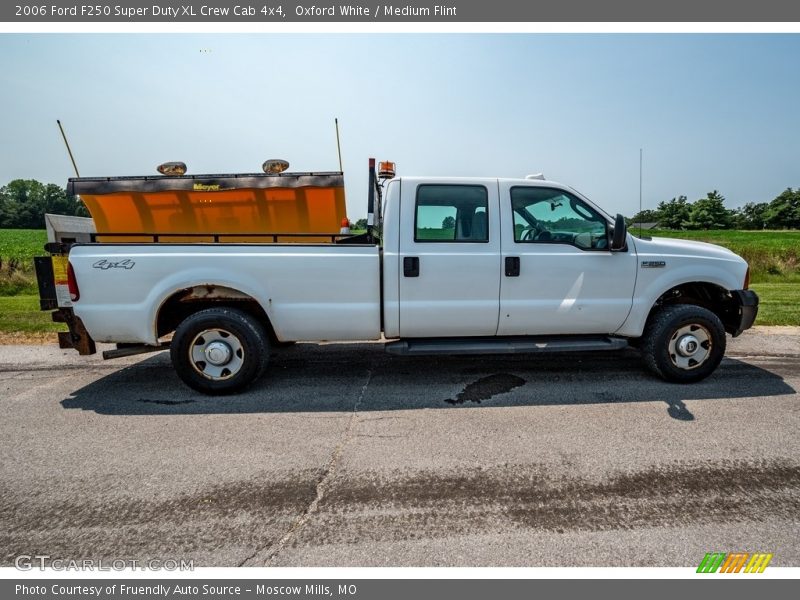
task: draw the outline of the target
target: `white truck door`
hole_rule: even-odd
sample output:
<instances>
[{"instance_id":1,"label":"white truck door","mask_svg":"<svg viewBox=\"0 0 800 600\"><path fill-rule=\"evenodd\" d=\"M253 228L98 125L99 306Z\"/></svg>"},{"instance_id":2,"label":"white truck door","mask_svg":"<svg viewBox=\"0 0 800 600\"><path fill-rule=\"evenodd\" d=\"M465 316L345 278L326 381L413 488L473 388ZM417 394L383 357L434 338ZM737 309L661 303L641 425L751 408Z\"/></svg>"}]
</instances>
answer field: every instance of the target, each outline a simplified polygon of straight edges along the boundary
<instances>
[{"instance_id":1,"label":"white truck door","mask_svg":"<svg viewBox=\"0 0 800 600\"><path fill-rule=\"evenodd\" d=\"M400 337L494 336L497 332L499 308L499 294L501 273L499 204L496 179L478 183L439 179L434 183L404 179L401 194L399 270Z\"/></svg>"},{"instance_id":2,"label":"white truck door","mask_svg":"<svg viewBox=\"0 0 800 600\"><path fill-rule=\"evenodd\" d=\"M547 187L546 183L528 184L501 182L499 191L501 200L503 275L501 285L501 304L498 335L591 334L613 333L622 325L631 309L637 266L635 251L630 245L626 251L614 252L609 251L608 221L600 212L576 195L557 187Z\"/></svg>"}]
</instances>

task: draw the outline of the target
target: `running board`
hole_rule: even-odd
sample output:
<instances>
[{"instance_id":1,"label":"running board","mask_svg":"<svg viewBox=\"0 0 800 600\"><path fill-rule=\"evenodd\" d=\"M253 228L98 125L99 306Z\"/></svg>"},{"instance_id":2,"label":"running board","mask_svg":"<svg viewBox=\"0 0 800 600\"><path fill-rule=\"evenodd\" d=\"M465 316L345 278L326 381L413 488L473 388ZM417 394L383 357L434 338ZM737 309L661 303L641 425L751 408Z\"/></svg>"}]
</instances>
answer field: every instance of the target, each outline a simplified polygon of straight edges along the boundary
<instances>
[{"instance_id":1,"label":"running board","mask_svg":"<svg viewBox=\"0 0 800 600\"><path fill-rule=\"evenodd\" d=\"M141 354L156 352L169 349L170 342L166 342L156 346L152 345L134 344L117 344L117 349L103 351L102 354L104 360L108 360L130 356Z\"/></svg>"},{"instance_id":2,"label":"running board","mask_svg":"<svg viewBox=\"0 0 800 600\"><path fill-rule=\"evenodd\" d=\"M558 337L533 336L529 337L454 338L442 339L409 339L385 343L385 351L391 354L407 356L412 355L502 354L569 352L615 350L621 350L628 346L628 341L624 338L605 336L564 336Z\"/></svg>"}]
</instances>

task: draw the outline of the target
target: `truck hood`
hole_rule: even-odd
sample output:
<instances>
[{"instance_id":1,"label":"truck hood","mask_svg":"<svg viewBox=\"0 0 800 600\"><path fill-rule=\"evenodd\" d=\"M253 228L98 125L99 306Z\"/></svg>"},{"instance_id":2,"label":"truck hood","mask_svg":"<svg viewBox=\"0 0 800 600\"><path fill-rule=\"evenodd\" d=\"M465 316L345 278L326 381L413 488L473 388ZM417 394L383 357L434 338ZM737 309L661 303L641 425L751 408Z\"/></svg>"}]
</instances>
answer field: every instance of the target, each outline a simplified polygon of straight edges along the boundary
<instances>
[{"instance_id":1,"label":"truck hood","mask_svg":"<svg viewBox=\"0 0 800 600\"><path fill-rule=\"evenodd\" d=\"M672 238L654 237L650 239L634 239L638 254L692 256L745 262L742 258L730 250L719 245L703 242Z\"/></svg>"}]
</instances>

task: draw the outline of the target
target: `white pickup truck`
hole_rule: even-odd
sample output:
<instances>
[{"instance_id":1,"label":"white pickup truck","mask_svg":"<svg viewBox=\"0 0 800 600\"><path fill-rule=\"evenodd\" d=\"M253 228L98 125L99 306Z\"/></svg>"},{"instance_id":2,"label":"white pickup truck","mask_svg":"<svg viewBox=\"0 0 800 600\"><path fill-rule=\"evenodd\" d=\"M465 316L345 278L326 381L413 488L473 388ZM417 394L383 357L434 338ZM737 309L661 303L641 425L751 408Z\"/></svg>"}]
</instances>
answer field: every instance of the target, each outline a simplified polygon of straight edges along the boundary
<instances>
[{"instance_id":1,"label":"white pickup truck","mask_svg":"<svg viewBox=\"0 0 800 600\"><path fill-rule=\"evenodd\" d=\"M107 357L168 348L178 376L193 389L210 394L234 393L255 381L266 369L270 346L302 341L386 339L386 351L399 355L530 353L572 351L620 350L630 345L640 349L647 367L660 377L673 382L697 382L712 373L724 356L727 332L735 337L754 323L759 297L748 289L749 269L745 261L729 250L710 244L670 239L643 239L628 234L622 216L612 217L572 188L536 176L521 179L424 177L397 177L381 184L370 161L369 233L349 238L334 236L326 243L200 243L79 243L59 249L68 256L67 296L53 292L52 271L39 273L42 308L57 308L53 319L68 323L71 332L60 336L61 345L92 354L95 341L119 344Z\"/></svg>"}]
</instances>

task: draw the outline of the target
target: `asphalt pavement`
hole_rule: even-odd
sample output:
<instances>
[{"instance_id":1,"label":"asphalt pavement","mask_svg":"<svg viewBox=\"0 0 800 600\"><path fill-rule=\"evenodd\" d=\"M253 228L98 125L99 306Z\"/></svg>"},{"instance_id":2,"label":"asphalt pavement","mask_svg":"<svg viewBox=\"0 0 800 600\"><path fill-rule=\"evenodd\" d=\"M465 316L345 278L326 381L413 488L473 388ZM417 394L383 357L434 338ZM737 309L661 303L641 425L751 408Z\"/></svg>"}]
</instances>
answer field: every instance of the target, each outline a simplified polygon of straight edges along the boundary
<instances>
[{"instance_id":1,"label":"asphalt pavement","mask_svg":"<svg viewBox=\"0 0 800 600\"><path fill-rule=\"evenodd\" d=\"M197 566L696 566L707 551L773 552L772 565L800 566L800 328L751 331L730 342L728 356L713 376L694 386L663 383L645 371L636 352L587 354L428 358L391 357L377 344L303 344L273 353L266 377L247 392L231 397L205 397L185 388L172 370L167 353L105 361L48 346L0 346L0 565L12 565L16 556L42 554L65 559L192 559Z\"/></svg>"}]
</instances>

